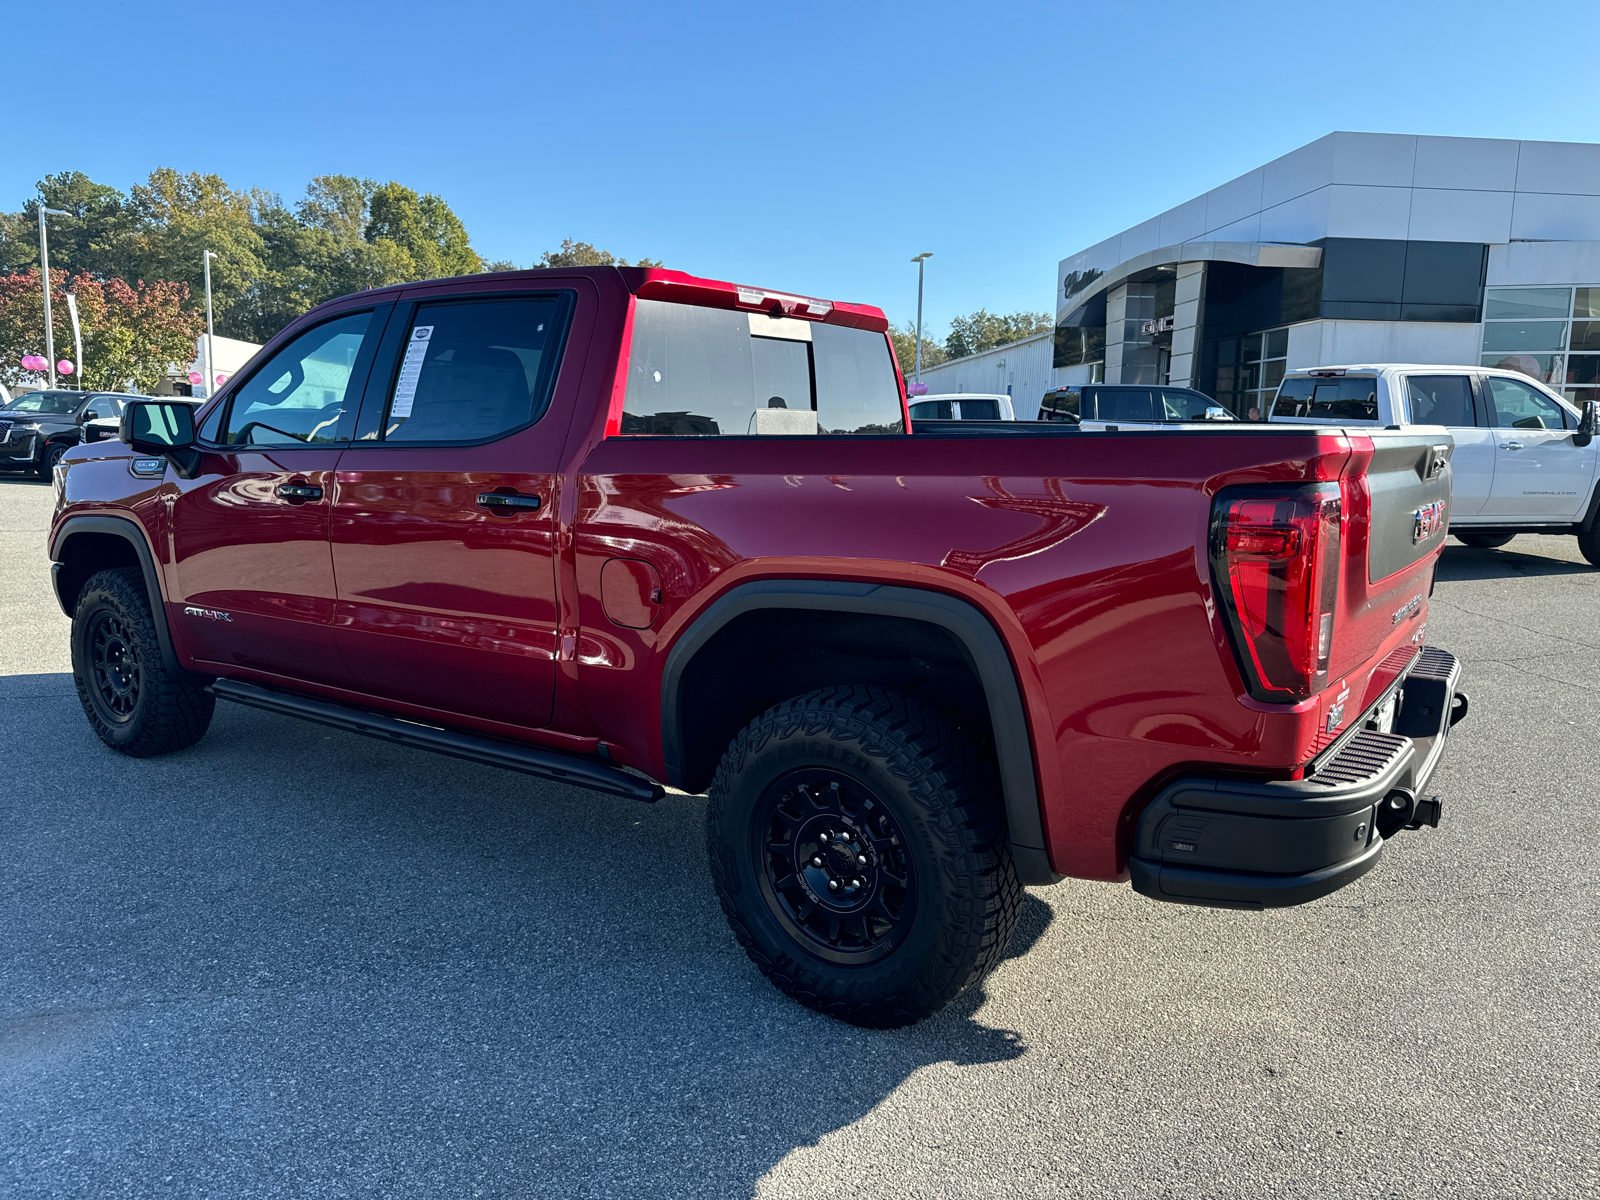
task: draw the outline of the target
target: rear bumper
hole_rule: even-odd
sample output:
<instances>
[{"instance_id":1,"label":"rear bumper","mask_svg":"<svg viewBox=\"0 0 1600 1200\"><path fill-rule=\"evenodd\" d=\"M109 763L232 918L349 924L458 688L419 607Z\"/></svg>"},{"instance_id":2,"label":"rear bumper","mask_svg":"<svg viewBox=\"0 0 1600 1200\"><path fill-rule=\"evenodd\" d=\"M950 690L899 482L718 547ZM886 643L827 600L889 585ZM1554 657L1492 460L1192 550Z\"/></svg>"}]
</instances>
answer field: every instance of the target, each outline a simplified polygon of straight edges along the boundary
<instances>
[{"instance_id":1,"label":"rear bumper","mask_svg":"<svg viewBox=\"0 0 1600 1200\"><path fill-rule=\"evenodd\" d=\"M1466 715L1466 696L1458 693L1460 661L1436 647L1425 647L1403 682L1392 734L1363 729L1309 778L1297 781L1264 782L1201 776L1183 778L1167 786L1142 813L1129 866L1134 890L1157 900L1255 909L1300 904L1339 889L1377 865L1386 839L1402 829L1438 824L1440 801L1421 795L1434 771L1452 725Z\"/></svg>"}]
</instances>

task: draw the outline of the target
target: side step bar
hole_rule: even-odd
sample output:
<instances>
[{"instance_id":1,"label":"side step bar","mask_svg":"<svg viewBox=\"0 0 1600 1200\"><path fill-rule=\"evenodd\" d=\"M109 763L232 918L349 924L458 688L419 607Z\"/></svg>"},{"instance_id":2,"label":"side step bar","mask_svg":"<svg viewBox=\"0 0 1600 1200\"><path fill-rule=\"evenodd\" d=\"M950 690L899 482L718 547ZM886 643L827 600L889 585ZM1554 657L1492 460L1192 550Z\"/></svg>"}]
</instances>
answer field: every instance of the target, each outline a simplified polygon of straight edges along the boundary
<instances>
[{"instance_id":1,"label":"side step bar","mask_svg":"<svg viewBox=\"0 0 1600 1200\"><path fill-rule=\"evenodd\" d=\"M649 803L659 800L664 794L663 786L618 769L577 757L457 731L445 730L309 697L279 691L236 680L217 678L208 687L215 697L434 752Z\"/></svg>"}]
</instances>

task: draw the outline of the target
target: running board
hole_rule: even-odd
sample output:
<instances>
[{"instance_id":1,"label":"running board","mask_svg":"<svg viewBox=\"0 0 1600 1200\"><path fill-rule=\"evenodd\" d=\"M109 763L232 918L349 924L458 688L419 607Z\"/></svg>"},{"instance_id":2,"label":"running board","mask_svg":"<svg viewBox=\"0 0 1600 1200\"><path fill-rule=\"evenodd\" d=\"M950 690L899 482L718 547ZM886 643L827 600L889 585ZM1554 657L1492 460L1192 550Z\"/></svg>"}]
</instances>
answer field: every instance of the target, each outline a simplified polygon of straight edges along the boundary
<instances>
[{"instance_id":1,"label":"running board","mask_svg":"<svg viewBox=\"0 0 1600 1200\"><path fill-rule=\"evenodd\" d=\"M648 803L657 801L665 794L661 785L612 767L573 756L456 731L446 730L300 695L270 689L237 680L217 678L208 687L215 697L364 735Z\"/></svg>"}]
</instances>

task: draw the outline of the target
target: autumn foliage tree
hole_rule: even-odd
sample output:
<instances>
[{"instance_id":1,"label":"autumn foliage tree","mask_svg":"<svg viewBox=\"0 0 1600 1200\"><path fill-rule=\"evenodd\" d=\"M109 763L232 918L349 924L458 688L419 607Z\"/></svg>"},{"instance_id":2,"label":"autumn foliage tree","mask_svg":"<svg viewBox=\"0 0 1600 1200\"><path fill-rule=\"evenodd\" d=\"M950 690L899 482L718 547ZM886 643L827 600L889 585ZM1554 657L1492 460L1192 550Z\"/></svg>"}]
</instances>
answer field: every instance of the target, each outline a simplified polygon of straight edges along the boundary
<instances>
[{"instance_id":1,"label":"autumn foliage tree","mask_svg":"<svg viewBox=\"0 0 1600 1200\"><path fill-rule=\"evenodd\" d=\"M85 357L77 372L82 386L94 390L153 389L172 366L190 362L203 321L199 313L186 308L187 284L168 282L130 284L119 278L101 281L85 273L74 276L52 269L52 327L57 357L73 357L74 340L65 296L69 289L76 294ZM40 273L35 269L0 277L0 380L11 386L31 378L19 365L22 355L45 353L43 298Z\"/></svg>"}]
</instances>

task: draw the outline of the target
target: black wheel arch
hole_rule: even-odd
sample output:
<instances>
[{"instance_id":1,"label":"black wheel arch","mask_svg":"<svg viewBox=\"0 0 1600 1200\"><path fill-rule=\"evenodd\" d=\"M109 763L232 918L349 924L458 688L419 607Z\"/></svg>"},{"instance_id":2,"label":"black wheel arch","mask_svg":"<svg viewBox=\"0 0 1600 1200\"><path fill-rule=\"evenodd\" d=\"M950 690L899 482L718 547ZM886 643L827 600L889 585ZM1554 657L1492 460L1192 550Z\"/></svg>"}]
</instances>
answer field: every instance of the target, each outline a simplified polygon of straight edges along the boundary
<instances>
[{"instance_id":1,"label":"black wheel arch","mask_svg":"<svg viewBox=\"0 0 1600 1200\"><path fill-rule=\"evenodd\" d=\"M1045 845L1031 734L1016 670L1000 636L987 616L972 603L941 592L899 586L824 580L761 580L737 586L708 606L675 641L664 662L661 696L662 748L668 782L698 792L711 777L703 764L696 766L689 743L686 686L695 658L733 623L754 613L792 612L864 615L935 627L955 642L981 687L987 707L1015 867L1022 883L1042 886L1064 878L1052 869Z\"/></svg>"},{"instance_id":2,"label":"black wheel arch","mask_svg":"<svg viewBox=\"0 0 1600 1200\"><path fill-rule=\"evenodd\" d=\"M181 672L167 619L159 573L147 538L141 527L130 519L101 514L87 514L69 518L57 533L51 547L52 581L61 610L71 619L84 584L99 570L123 566L137 566L141 571L163 660L170 671Z\"/></svg>"}]
</instances>

